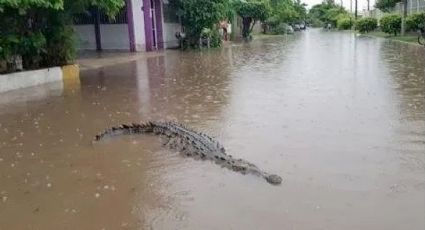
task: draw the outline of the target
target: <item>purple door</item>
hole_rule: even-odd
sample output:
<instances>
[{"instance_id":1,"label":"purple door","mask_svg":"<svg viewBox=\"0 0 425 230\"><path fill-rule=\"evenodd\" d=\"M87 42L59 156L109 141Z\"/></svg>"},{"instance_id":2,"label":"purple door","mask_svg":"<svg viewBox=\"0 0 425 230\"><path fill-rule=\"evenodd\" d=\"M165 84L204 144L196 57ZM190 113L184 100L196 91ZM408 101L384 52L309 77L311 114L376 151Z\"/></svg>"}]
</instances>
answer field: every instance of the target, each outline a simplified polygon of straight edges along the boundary
<instances>
[{"instance_id":1,"label":"purple door","mask_svg":"<svg viewBox=\"0 0 425 230\"><path fill-rule=\"evenodd\" d=\"M161 11L162 5L161 0L143 0L144 6L143 8L144 12L145 31L146 43L146 51L152 51L164 48L163 47L163 43L162 22L162 9Z\"/></svg>"}]
</instances>

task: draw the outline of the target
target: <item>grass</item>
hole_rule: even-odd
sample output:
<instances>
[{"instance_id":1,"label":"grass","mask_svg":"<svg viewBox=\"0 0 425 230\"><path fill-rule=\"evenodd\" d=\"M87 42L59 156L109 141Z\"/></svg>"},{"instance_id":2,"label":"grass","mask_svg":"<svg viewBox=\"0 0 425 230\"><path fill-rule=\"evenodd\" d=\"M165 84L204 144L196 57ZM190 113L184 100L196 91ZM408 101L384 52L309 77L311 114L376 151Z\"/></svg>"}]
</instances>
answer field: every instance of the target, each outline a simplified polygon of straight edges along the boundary
<instances>
[{"instance_id":1,"label":"grass","mask_svg":"<svg viewBox=\"0 0 425 230\"><path fill-rule=\"evenodd\" d=\"M396 41L404 42L418 45L417 40L417 35L415 34L408 34L404 36L397 35L397 36L386 34L388 33L380 32L370 32L362 35L367 36L379 37L388 39Z\"/></svg>"}]
</instances>

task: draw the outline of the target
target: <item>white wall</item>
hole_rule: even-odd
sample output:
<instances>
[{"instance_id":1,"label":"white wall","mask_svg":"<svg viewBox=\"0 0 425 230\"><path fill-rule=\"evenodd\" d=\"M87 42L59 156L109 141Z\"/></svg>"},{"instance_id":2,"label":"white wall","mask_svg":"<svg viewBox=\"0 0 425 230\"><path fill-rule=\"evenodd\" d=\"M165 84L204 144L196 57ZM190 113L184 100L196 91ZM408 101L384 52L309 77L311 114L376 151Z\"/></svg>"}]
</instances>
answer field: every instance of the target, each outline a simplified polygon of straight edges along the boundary
<instances>
[{"instance_id":1,"label":"white wall","mask_svg":"<svg viewBox=\"0 0 425 230\"><path fill-rule=\"evenodd\" d=\"M132 2L132 10L133 14L134 30L136 47L136 51L144 51L146 50L144 20L144 14L142 10L143 2L143 0L131 0Z\"/></svg>"},{"instance_id":2,"label":"white wall","mask_svg":"<svg viewBox=\"0 0 425 230\"><path fill-rule=\"evenodd\" d=\"M163 32L164 44L164 48L174 48L179 46L179 42L177 38L175 37L175 33L181 31L181 27L180 24L176 23L163 23Z\"/></svg>"},{"instance_id":3,"label":"white wall","mask_svg":"<svg viewBox=\"0 0 425 230\"><path fill-rule=\"evenodd\" d=\"M127 24L101 24L100 27L101 39L101 43L102 49L109 50L107 49L118 50L129 50L129 37L128 28ZM96 45L94 25L90 24L91 25L75 25L74 27L76 34L78 38L78 49L94 50L96 49Z\"/></svg>"},{"instance_id":4,"label":"white wall","mask_svg":"<svg viewBox=\"0 0 425 230\"><path fill-rule=\"evenodd\" d=\"M96 43L95 38L94 25L73 25L74 29L77 36L78 42L78 48L81 49L87 49L92 50L96 49Z\"/></svg>"},{"instance_id":5,"label":"white wall","mask_svg":"<svg viewBox=\"0 0 425 230\"><path fill-rule=\"evenodd\" d=\"M26 71L0 75L0 92L5 92L18 89L34 86L57 81L62 81L63 77L62 69L59 67L51 67L53 68L48 68L36 70Z\"/></svg>"},{"instance_id":6,"label":"white wall","mask_svg":"<svg viewBox=\"0 0 425 230\"><path fill-rule=\"evenodd\" d=\"M130 50L129 41L129 37L128 28L127 24L101 24L100 26L101 40L102 49Z\"/></svg>"}]
</instances>

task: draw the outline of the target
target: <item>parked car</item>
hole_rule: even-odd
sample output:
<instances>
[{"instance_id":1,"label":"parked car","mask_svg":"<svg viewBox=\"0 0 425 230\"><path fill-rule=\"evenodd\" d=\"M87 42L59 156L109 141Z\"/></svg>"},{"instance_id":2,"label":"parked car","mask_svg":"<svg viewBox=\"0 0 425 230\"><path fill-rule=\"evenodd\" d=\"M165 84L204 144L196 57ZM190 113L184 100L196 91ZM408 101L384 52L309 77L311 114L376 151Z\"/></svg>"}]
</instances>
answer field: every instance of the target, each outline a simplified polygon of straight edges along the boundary
<instances>
[{"instance_id":1,"label":"parked car","mask_svg":"<svg viewBox=\"0 0 425 230\"><path fill-rule=\"evenodd\" d=\"M307 29L306 28L306 24L305 23L301 23L300 25L300 29L303 30Z\"/></svg>"},{"instance_id":2,"label":"parked car","mask_svg":"<svg viewBox=\"0 0 425 230\"><path fill-rule=\"evenodd\" d=\"M294 24L293 28L295 32L296 31L300 31L301 30L301 26L298 24Z\"/></svg>"}]
</instances>

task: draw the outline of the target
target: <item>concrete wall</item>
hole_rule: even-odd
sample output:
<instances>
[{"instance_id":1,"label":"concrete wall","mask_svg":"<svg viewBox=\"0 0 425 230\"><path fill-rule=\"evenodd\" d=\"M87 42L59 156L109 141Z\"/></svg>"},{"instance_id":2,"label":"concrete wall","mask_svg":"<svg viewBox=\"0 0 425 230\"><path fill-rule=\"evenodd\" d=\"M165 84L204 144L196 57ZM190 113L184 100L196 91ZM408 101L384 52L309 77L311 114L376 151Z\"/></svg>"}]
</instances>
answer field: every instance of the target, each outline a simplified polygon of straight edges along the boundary
<instances>
[{"instance_id":1,"label":"concrete wall","mask_svg":"<svg viewBox=\"0 0 425 230\"><path fill-rule=\"evenodd\" d=\"M175 33L181 31L181 27L180 24L176 23L163 23L163 30L164 44L164 48L174 48L179 46L179 42L177 38L175 37Z\"/></svg>"},{"instance_id":2,"label":"concrete wall","mask_svg":"<svg viewBox=\"0 0 425 230\"><path fill-rule=\"evenodd\" d=\"M64 65L66 66L48 68L36 70L18 72L7 74L0 74L0 91L1 95L0 98L2 98L7 94L3 94L4 92L8 93L15 90L25 88L42 85L49 84L61 85L61 88L64 88L68 90L72 90L80 86L79 75L80 70L78 65Z\"/></svg>"},{"instance_id":3,"label":"concrete wall","mask_svg":"<svg viewBox=\"0 0 425 230\"><path fill-rule=\"evenodd\" d=\"M18 89L34 86L57 81L62 81L63 77L61 67L52 67L54 68L39 69L41 70L26 71L0 75L0 92L5 92Z\"/></svg>"},{"instance_id":4,"label":"concrete wall","mask_svg":"<svg viewBox=\"0 0 425 230\"><path fill-rule=\"evenodd\" d=\"M127 24L101 24L100 27L101 37L101 41L102 49L123 50L130 50L129 41L129 37L128 28ZM95 50L96 48L95 34L94 29L94 25L75 25L74 27L78 40L78 48L80 49Z\"/></svg>"},{"instance_id":5,"label":"concrete wall","mask_svg":"<svg viewBox=\"0 0 425 230\"><path fill-rule=\"evenodd\" d=\"M101 24L100 27L101 39L102 49L124 50L128 50L130 49L129 38L128 28L127 24Z\"/></svg>"},{"instance_id":6,"label":"concrete wall","mask_svg":"<svg viewBox=\"0 0 425 230\"><path fill-rule=\"evenodd\" d=\"M129 50L129 33L127 24L100 24L101 35L102 49L108 49ZM134 28L135 41L136 51L146 51L145 25L144 22L144 14L142 10L143 0L131 0ZM96 48L94 25L76 25L74 26L79 42L79 49L95 50ZM178 47L178 41L175 37L175 32L181 31L181 26L177 23L165 23L162 21L163 29L164 47L169 48Z\"/></svg>"},{"instance_id":7,"label":"concrete wall","mask_svg":"<svg viewBox=\"0 0 425 230\"><path fill-rule=\"evenodd\" d=\"M96 43L95 38L94 25L75 25L74 28L75 32L77 36L78 42L78 48L81 49L85 49L92 50L96 49Z\"/></svg>"},{"instance_id":8,"label":"concrete wall","mask_svg":"<svg viewBox=\"0 0 425 230\"><path fill-rule=\"evenodd\" d=\"M144 20L144 15L142 9L143 4L143 0L131 0L132 4L133 19L134 25L134 30L136 47L136 51L145 51L146 49L145 35Z\"/></svg>"}]
</instances>

